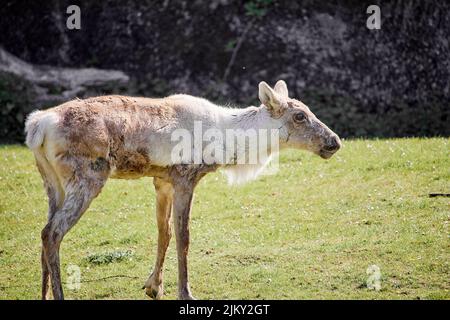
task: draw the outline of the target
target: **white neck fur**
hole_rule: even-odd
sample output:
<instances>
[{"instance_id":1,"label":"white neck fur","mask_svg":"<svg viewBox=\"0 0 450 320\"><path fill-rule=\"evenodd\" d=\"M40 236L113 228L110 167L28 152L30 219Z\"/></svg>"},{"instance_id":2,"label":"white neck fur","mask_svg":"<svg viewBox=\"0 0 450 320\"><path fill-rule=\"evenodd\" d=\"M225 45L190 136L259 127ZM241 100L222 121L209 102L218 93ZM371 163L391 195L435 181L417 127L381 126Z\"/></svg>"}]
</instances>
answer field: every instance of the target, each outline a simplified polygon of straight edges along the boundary
<instances>
[{"instance_id":1,"label":"white neck fur","mask_svg":"<svg viewBox=\"0 0 450 320\"><path fill-rule=\"evenodd\" d=\"M265 129L269 131L272 129L278 129L279 123L271 117L267 109L264 106L260 107L250 107L243 109L228 109L224 121L225 128L235 129L239 129L244 131L249 130L254 130L258 133L260 129ZM229 184L241 184L256 179L264 170L270 162L274 155L277 156L278 148L278 141L276 141L276 145L274 145L269 136L266 150L258 148L258 160L256 164L234 164L225 166L224 171L227 177ZM249 151L247 147L239 152L244 153L244 159L248 159L248 155Z\"/></svg>"}]
</instances>

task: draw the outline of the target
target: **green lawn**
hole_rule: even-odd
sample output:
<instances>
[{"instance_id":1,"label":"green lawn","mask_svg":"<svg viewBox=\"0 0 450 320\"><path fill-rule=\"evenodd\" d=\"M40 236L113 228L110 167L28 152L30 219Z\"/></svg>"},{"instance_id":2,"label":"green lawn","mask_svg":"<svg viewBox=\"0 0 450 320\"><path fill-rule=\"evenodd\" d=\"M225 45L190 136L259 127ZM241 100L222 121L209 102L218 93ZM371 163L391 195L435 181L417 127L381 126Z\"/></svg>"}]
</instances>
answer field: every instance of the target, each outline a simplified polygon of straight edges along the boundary
<instances>
[{"instance_id":1,"label":"green lawn","mask_svg":"<svg viewBox=\"0 0 450 320\"><path fill-rule=\"evenodd\" d=\"M229 187L221 173L210 174L197 187L191 226L190 275L193 295L203 299L450 299L449 271L450 245L449 231L450 211L449 197L428 198L430 192L450 193L450 139L430 139L362 140L345 141L343 149L328 162L306 152L290 151L282 153L279 172L242 186ZM150 178L132 181L110 180L81 220L64 239L61 252L63 281L67 280L67 267L74 264L81 268L82 281L80 290L69 290L65 285L65 294L67 299L146 299L142 286L155 260L157 235L156 231L154 189ZM40 299L40 232L46 221L47 199L31 152L23 146L0 146L0 299ZM165 266L165 299L175 299L177 272L175 244L172 240ZM377 265L381 271L381 291L368 290L366 269L371 265ZM128 277L100 278L120 275Z\"/></svg>"}]
</instances>

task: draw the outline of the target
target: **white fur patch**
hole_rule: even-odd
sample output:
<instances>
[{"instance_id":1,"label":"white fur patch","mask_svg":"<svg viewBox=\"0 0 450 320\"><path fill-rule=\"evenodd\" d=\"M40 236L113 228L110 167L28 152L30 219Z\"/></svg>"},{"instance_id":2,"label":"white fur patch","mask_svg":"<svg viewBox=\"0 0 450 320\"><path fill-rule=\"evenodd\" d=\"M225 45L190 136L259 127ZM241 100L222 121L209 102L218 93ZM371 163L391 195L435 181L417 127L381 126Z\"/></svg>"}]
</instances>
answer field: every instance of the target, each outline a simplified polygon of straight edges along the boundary
<instances>
[{"instance_id":1,"label":"white fur patch","mask_svg":"<svg viewBox=\"0 0 450 320\"><path fill-rule=\"evenodd\" d=\"M56 113L45 111L40 111L38 110L31 113L28 117L25 124L26 140L27 145L30 149L34 149L38 148L43 144L46 132L48 131L48 129L54 126L58 120Z\"/></svg>"},{"instance_id":2,"label":"white fur patch","mask_svg":"<svg viewBox=\"0 0 450 320\"><path fill-rule=\"evenodd\" d=\"M241 164L233 165L225 167L223 171L227 178L229 185L239 185L256 179L260 175L262 174L264 170L270 162L272 157L268 156L262 163L256 164Z\"/></svg>"}]
</instances>

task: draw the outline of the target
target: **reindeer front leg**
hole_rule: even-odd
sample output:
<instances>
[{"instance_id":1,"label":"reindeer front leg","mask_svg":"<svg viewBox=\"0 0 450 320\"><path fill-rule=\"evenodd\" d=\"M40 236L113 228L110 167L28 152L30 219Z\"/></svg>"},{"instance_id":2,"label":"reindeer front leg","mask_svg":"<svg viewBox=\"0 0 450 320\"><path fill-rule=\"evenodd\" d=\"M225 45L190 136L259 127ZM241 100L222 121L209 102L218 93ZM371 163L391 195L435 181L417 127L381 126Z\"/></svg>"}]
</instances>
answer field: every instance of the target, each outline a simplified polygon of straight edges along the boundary
<instances>
[{"instance_id":1,"label":"reindeer front leg","mask_svg":"<svg viewBox=\"0 0 450 320\"><path fill-rule=\"evenodd\" d=\"M170 225L171 221L173 197L173 188L170 183L160 178L154 178L154 184L156 191L156 210L158 229L158 242L157 257L154 269L144 286L146 294L154 299L160 299L163 294L163 266L167 249L168 248L171 236L171 227Z\"/></svg>"},{"instance_id":2,"label":"reindeer front leg","mask_svg":"<svg viewBox=\"0 0 450 320\"><path fill-rule=\"evenodd\" d=\"M178 257L178 270L179 274L178 285L178 298L181 300L192 300L196 299L192 295L190 289L188 275L188 264L187 259L189 247L189 224L192 202L193 198L194 184L186 181L182 185L178 184L174 186L174 201L173 205L174 223L174 228L176 236L177 251Z\"/></svg>"}]
</instances>

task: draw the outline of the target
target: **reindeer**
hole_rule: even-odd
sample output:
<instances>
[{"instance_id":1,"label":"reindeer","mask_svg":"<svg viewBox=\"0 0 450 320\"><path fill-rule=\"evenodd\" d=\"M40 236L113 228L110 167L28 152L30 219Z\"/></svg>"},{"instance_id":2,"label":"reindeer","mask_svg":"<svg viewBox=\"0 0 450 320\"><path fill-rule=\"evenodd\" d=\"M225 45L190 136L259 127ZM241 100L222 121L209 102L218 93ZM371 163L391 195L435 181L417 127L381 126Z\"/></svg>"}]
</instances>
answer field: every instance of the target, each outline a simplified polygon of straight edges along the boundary
<instances>
[{"instance_id":1,"label":"reindeer","mask_svg":"<svg viewBox=\"0 0 450 320\"><path fill-rule=\"evenodd\" d=\"M260 107L251 106L243 109L236 109L221 107L201 98L180 94L155 99L151 98L116 96L104 96L82 100L77 99L43 111L33 111L26 120L26 144L32 150L48 196L48 221L41 233L42 245L41 259L42 267L42 299L48 299L50 283L54 299L64 299L61 283L59 249L64 236L77 222L88 208L93 199L100 193L108 178L134 179L146 176L154 177L153 183L156 190L156 214L158 230L158 242L156 262L153 271L144 285L145 293L153 299L160 299L163 294L163 264L171 236L171 223L173 215L178 261L178 299L194 299L191 293L188 276L189 223L194 189L203 176L222 167L236 176L255 177L270 160L270 155L275 152L273 145L269 143L267 149L269 155L255 165L240 164L235 162L225 163L185 163L174 159L172 152L175 143L170 135L177 129L182 128L192 131L194 121L200 121L205 128L230 129L276 129L279 133L277 143L280 149L291 148L308 150L328 160L341 146L340 138L316 117L304 103L289 97L286 83L280 79L272 89L265 81L259 84ZM247 147L233 152L249 152Z\"/></svg>"}]
</instances>

